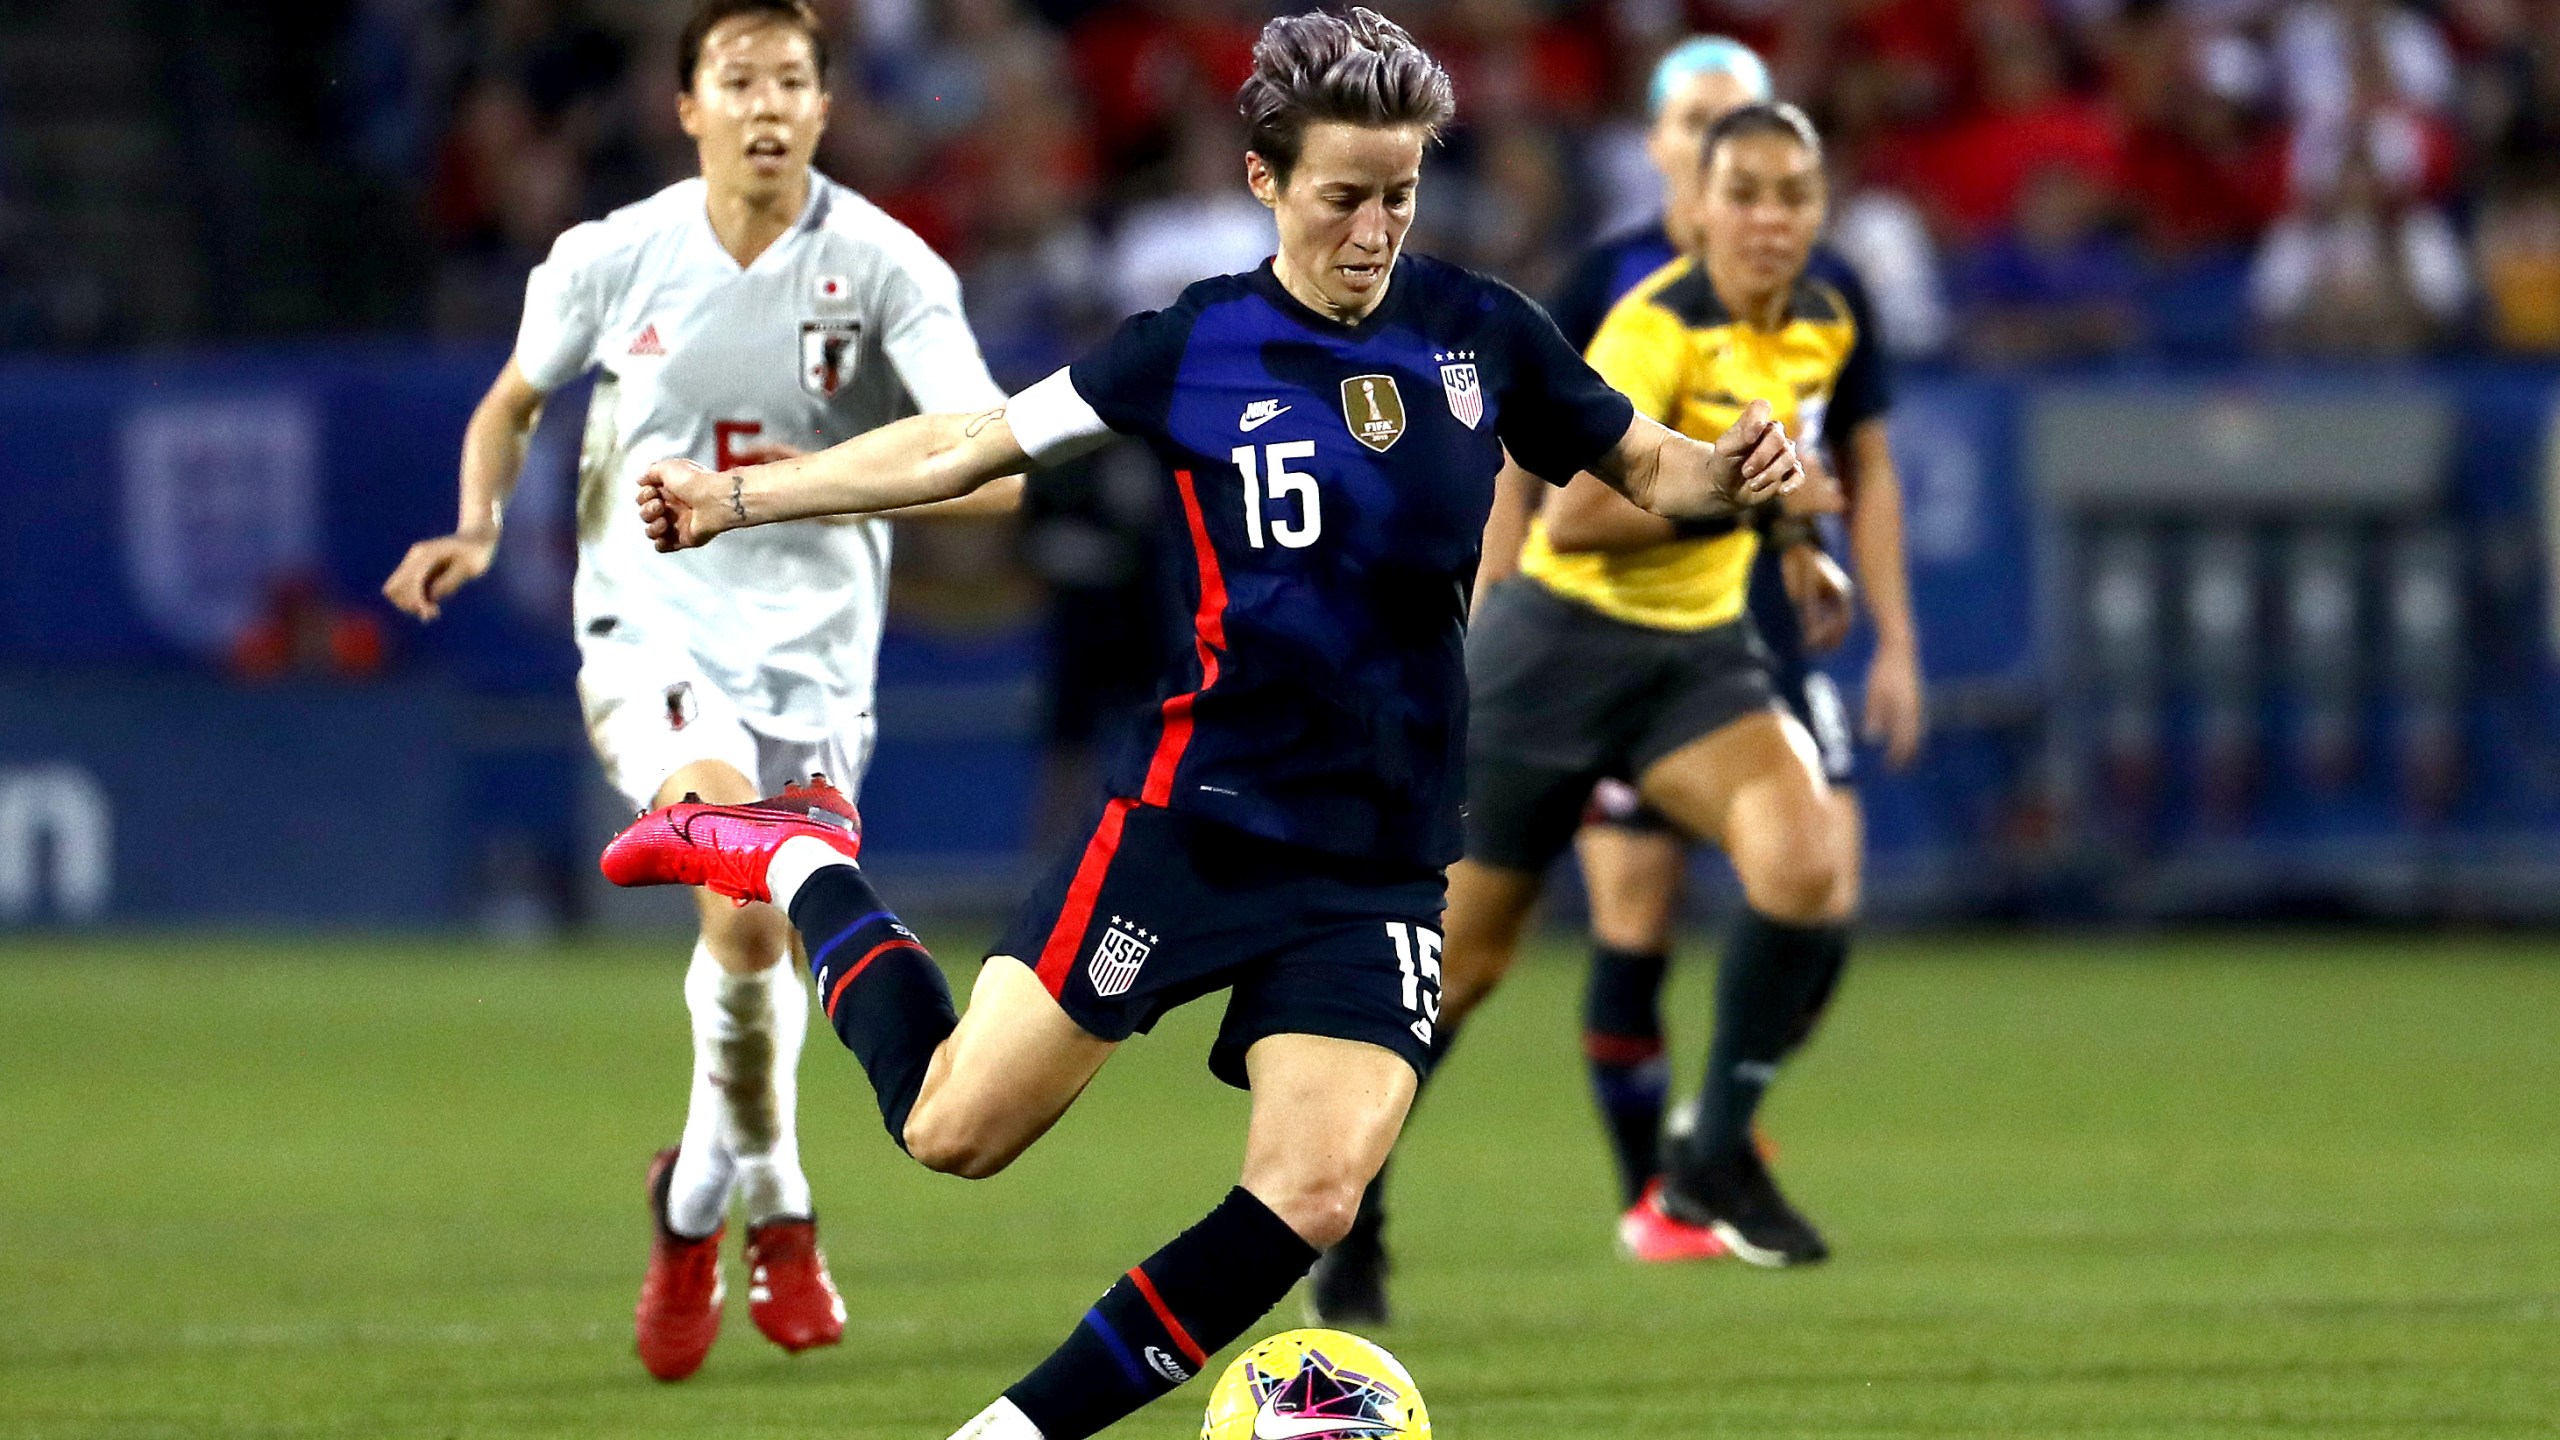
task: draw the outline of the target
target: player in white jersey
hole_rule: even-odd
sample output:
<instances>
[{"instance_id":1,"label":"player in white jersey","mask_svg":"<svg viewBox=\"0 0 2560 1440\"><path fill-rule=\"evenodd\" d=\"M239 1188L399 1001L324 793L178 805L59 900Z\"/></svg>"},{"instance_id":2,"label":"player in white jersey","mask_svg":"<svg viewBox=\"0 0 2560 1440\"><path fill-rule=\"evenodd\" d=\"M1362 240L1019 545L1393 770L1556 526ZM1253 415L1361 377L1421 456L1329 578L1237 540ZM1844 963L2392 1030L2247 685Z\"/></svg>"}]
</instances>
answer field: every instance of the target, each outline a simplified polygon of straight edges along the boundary
<instances>
[{"instance_id":1,"label":"player in white jersey","mask_svg":"<svg viewBox=\"0 0 2560 1440\"><path fill-rule=\"evenodd\" d=\"M745 802L817 772L851 789L868 762L891 533L880 519L821 520L754 530L740 546L658 555L626 500L652 462L680 456L720 470L822 449L911 412L982 411L1004 403L961 312L956 276L914 233L810 167L827 115L823 32L802 0L701 0L682 35L679 119L699 148L702 175L564 234L531 277L517 347L465 434L458 530L414 546L384 589L405 611L432 621L445 597L487 569L530 432L548 391L598 369L580 463L575 614L584 718L610 780L637 809L684 797ZM790 1351L839 1340L844 1312L816 1245L810 1190L797 1156L795 1074L809 1011L786 920L768 905L742 907L697 891L702 929L684 985L696 1046L690 1110L679 1146L658 1156L647 1177L656 1236L635 1322L642 1362L662 1380L691 1375L716 1339L722 1294L718 1246L733 1197L745 1214L754 1322ZM1016 504L1018 481L938 512L993 515Z\"/></svg>"}]
</instances>

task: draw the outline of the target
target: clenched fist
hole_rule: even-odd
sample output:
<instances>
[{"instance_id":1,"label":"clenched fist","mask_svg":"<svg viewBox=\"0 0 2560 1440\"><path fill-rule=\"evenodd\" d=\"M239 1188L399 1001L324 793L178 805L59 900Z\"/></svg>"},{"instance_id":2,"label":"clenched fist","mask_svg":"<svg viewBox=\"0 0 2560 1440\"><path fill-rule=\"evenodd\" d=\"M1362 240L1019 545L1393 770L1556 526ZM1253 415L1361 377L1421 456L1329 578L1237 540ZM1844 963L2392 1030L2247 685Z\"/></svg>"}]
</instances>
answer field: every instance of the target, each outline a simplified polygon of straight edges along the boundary
<instances>
[{"instance_id":1,"label":"clenched fist","mask_svg":"<svg viewBox=\"0 0 2560 1440\"><path fill-rule=\"evenodd\" d=\"M1777 499L1798 487L1804 473L1794 442L1783 426L1772 419L1770 406L1762 400L1751 402L1732 425L1714 442L1710 476L1717 495L1738 509Z\"/></svg>"},{"instance_id":2,"label":"clenched fist","mask_svg":"<svg viewBox=\"0 0 2560 1440\"><path fill-rule=\"evenodd\" d=\"M640 480L637 500L643 525L656 549L668 553L699 547L724 531L746 523L743 471L715 472L687 459L662 460L649 467Z\"/></svg>"}]
</instances>

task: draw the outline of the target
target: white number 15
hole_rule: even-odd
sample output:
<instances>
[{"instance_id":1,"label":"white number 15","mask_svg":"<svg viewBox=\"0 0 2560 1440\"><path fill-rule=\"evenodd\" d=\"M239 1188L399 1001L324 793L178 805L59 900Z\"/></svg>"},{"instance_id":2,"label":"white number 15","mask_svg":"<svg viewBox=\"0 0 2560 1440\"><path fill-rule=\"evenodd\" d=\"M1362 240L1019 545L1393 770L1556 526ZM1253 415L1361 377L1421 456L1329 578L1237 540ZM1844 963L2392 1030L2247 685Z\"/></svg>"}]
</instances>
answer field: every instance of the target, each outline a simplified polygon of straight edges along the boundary
<instances>
[{"instance_id":1,"label":"white number 15","mask_svg":"<svg viewBox=\"0 0 2560 1440\"><path fill-rule=\"evenodd\" d=\"M1276 442L1260 449L1268 454L1267 494L1274 501L1293 494L1298 497L1297 518L1294 522L1275 512L1268 526L1269 538L1285 548L1305 548L1318 538L1321 528L1320 494L1314 476L1288 469L1288 461L1312 459L1317 449L1314 440ZM1264 512L1265 477L1256 446L1237 446L1230 454L1242 477L1247 535L1252 548L1266 548Z\"/></svg>"}]
</instances>

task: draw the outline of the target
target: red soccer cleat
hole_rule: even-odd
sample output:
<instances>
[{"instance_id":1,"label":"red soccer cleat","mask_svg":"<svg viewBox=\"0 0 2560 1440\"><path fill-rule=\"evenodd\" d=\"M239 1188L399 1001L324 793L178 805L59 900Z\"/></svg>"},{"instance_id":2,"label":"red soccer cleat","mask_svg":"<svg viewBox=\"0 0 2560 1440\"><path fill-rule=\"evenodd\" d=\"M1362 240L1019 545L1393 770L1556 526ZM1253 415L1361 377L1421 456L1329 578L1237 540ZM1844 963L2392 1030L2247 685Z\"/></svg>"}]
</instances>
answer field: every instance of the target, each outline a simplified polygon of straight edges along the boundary
<instances>
[{"instance_id":1,"label":"red soccer cleat","mask_svg":"<svg viewBox=\"0 0 2560 1440\"><path fill-rule=\"evenodd\" d=\"M636 1350L649 1373L662 1382L687 1378L700 1367L715 1341L720 1326L725 1289L719 1266L719 1251L725 1225L699 1240L683 1238L669 1228L667 1217L668 1186L678 1150L669 1147L655 1155L646 1178L654 1233L649 1264L635 1314Z\"/></svg>"},{"instance_id":2,"label":"red soccer cleat","mask_svg":"<svg viewBox=\"0 0 2560 1440\"><path fill-rule=\"evenodd\" d=\"M750 1227L744 1252L751 1276L750 1311L754 1323L767 1338L790 1353L840 1342L847 1314L844 1303L830 1277L822 1250L817 1244L813 1219L778 1219Z\"/></svg>"},{"instance_id":3,"label":"red soccer cleat","mask_svg":"<svg viewBox=\"0 0 2560 1440\"><path fill-rule=\"evenodd\" d=\"M789 785L782 794L746 805L712 805L691 798L644 815L609 842L599 865L613 884L624 887L676 884L706 887L739 902L771 900L765 871L782 841L804 835L823 841L850 860L859 857L859 822L851 802L816 775L809 785Z\"/></svg>"},{"instance_id":4,"label":"red soccer cleat","mask_svg":"<svg viewBox=\"0 0 2560 1440\"><path fill-rule=\"evenodd\" d=\"M1731 1251L1710 1227L1689 1224L1665 1214L1658 1203L1662 1182L1658 1179L1648 1185L1641 1198L1620 1217L1617 1232L1619 1249L1625 1258L1640 1263L1672 1263L1725 1258Z\"/></svg>"}]
</instances>

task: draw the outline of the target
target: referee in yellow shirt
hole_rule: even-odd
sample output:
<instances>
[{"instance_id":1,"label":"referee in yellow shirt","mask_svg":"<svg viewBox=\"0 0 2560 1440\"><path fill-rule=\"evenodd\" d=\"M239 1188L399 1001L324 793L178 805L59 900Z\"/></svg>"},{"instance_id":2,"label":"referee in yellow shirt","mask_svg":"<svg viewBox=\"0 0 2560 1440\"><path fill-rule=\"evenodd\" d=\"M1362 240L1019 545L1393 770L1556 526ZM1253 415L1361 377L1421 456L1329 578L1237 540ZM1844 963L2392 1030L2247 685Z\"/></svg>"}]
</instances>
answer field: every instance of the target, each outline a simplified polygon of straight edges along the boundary
<instances>
[{"instance_id":1,"label":"referee in yellow shirt","mask_svg":"<svg viewBox=\"0 0 2560 1440\"><path fill-rule=\"evenodd\" d=\"M1507 969L1547 867L1569 845L1597 779L1631 781L1645 803L1688 835L1718 843L1733 862L1746 899L1718 985L1719 1026L1699 1118L1652 1202L1666 1218L1707 1230L1737 1257L1766 1266L1804 1264L1828 1254L1820 1235L1781 1195L1751 1140L1752 1116L1813 995L1838 969L1855 900L1854 835L1845 833L1814 739L1780 701L1744 607L1761 531L1729 521L1678 527L1643 513L1585 475L1549 499L1523 547L1518 576L1491 588L1471 627L1468 857L1451 871L1443 1015L1460 1019ZM1728 112L1703 143L1703 251L1668 264L1618 302L1592 340L1590 361L1644 413L1691 434L1717 435L1751 401L1764 401L1807 449L1866 420L1838 384L1861 335L1840 292L1804 273L1827 203L1819 137L1794 106L1762 103Z\"/></svg>"}]
</instances>

